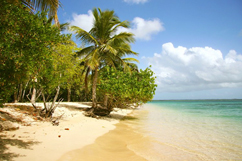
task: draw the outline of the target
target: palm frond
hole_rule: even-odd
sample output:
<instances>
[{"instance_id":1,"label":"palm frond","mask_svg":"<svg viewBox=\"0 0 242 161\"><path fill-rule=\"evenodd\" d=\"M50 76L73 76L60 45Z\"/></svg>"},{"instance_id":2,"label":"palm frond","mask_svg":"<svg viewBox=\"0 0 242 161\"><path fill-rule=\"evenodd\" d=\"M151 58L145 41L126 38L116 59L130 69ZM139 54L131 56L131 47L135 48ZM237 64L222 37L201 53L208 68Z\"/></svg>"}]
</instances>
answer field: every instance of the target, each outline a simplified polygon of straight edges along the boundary
<instances>
[{"instance_id":1,"label":"palm frond","mask_svg":"<svg viewBox=\"0 0 242 161\"><path fill-rule=\"evenodd\" d=\"M126 44L123 45L116 48L116 49L118 52L118 56L123 57L130 55L134 55L136 56L140 55L136 52L132 51L130 46Z\"/></svg>"},{"instance_id":2,"label":"palm frond","mask_svg":"<svg viewBox=\"0 0 242 161\"><path fill-rule=\"evenodd\" d=\"M98 42L91 34L84 30L76 26L72 26L69 28L70 31L74 31L75 35L76 33L76 38L81 40L87 44L96 44L97 46Z\"/></svg>"},{"instance_id":3,"label":"palm frond","mask_svg":"<svg viewBox=\"0 0 242 161\"><path fill-rule=\"evenodd\" d=\"M86 57L86 55L90 54L95 48L95 46L89 46L87 47L86 47L77 52L77 56L82 57L80 58Z\"/></svg>"},{"instance_id":4,"label":"palm frond","mask_svg":"<svg viewBox=\"0 0 242 161\"><path fill-rule=\"evenodd\" d=\"M59 23L57 13L58 8L62 6L59 0L18 0L20 1L26 6L32 10L32 12L34 12L38 10L43 11L48 11L50 17L53 16L56 24L57 25L59 26Z\"/></svg>"},{"instance_id":5,"label":"palm frond","mask_svg":"<svg viewBox=\"0 0 242 161\"><path fill-rule=\"evenodd\" d=\"M60 30L62 31L67 30L70 24L70 23L67 22L67 23L60 24Z\"/></svg>"},{"instance_id":6,"label":"palm frond","mask_svg":"<svg viewBox=\"0 0 242 161\"><path fill-rule=\"evenodd\" d=\"M100 46L100 51L99 49L100 53L107 54L105 55L109 54L113 55L117 55L117 50L111 46L107 44Z\"/></svg>"},{"instance_id":7,"label":"palm frond","mask_svg":"<svg viewBox=\"0 0 242 161\"><path fill-rule=\"evenodd\" d=\"M97 67L99 66L100 62L99 60L98 49L93 50L91 53L90 53L87 55L86 55L85 59L87 63L87 67L88 66L93 70Z\"/></svg>"},{"instance_id":8,"label":"palm frond","mask_svg":"<svg viewBox=\"0 0 242 161\"><path fill-rule=\"evenodd\" d=\"M134 34L125 32L122 32L118 34L113 36L110 40L110 43L118 44L121 43L134 43L135 41Z\"/></svg>"},{"instance_id":9,"label":"palm frond","mask_svg":"<svg viewBox=\"0 0 242 161\"><path fill-rule=\"evenodd\" d=\"M21 0L26 2L27 2L27 3L32 5L37 10L39 9L45 11L48 9L50 9L50 12L54 13L57 12L59 6L60 8L61 6L61 2L60 4L59 0Z\"/></svg>"},{"instance_id":10,"label":"palm frond","mask_svg":"<svg viewBox=\"0 0 242 161\"><path fill-rule=\"evenodd\" d=\"M124 61L128 63L132 62L136 62L139 63L139 60L138 60L134 58L123 58L123 62Z\"/></svg>"},{"instance_id":11,"label":"palm frond","mask_svg":"<svg viewBox=\"0 0 242 161\"><path fill-rule=\"evenodd\" d=\"M123 21L121 22L115 26L113 28L111 32L114 33L116 32L119 27L128 28L130 27L130 22L128 21Z\"/></svg>"}]
</instances>

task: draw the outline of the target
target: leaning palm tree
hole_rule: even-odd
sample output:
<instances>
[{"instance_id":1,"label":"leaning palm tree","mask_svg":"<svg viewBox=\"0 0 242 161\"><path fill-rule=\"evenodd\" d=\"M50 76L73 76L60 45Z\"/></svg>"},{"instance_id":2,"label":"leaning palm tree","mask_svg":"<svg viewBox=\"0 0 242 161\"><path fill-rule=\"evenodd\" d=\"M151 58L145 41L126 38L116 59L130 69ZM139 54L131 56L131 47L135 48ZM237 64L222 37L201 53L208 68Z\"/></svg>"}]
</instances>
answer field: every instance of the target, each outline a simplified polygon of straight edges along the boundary
<instances>
[{"instance_id":1,"label":"leaning palm tree","mask_svg":"<svg viewBox=\"0 0 242 161\"><path fill-rule=\"evenodd\" d=\"M92 90L92 106L95 110L97 107L96 88L98 76L98 71L101 65L104 64L114 66L117 61L125 63L120 56L131 55L138 55L138 53L132 51L129 44L135 41L133 33L122 32L118 34L116 33L118 28L121 27L128 28L130 25L128 21L120 21L118 17L114 13L114 11L107 10L103 11L97 8L93 9L94 23L92 29L88 32L76 26L71 26L70 29L75 32L77 38L87 44L87 46L78 52L79 56L83 58L90 69L94 71Z\"/></svg>"}]
</instances>

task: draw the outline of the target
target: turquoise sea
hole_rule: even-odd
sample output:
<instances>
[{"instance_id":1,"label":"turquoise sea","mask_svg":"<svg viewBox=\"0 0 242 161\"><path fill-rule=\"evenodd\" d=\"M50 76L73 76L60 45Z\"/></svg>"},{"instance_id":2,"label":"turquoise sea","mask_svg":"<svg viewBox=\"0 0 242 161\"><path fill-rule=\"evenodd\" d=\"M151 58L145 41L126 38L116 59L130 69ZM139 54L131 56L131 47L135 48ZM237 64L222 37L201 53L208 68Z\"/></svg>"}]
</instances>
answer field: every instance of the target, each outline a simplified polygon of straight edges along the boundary
<instances>
[{"instance_id":1,"label":"turquoise sea","mask_svg":"<svg viewBox=\"0 0 242 161\"><path fill-rule=\"evenodd\" d=\"M140 156L141 156L147 160L157 161L161 160L170 161L182 160L186 161L205 160L228 161L226 160L237 161L242 160L242 100L173 100L169 101L153 101L146 104L139 110L135 112L134 119L124 120L123 122L136 133L140 137L126 146Z\"/></svg>"}]
</instances>

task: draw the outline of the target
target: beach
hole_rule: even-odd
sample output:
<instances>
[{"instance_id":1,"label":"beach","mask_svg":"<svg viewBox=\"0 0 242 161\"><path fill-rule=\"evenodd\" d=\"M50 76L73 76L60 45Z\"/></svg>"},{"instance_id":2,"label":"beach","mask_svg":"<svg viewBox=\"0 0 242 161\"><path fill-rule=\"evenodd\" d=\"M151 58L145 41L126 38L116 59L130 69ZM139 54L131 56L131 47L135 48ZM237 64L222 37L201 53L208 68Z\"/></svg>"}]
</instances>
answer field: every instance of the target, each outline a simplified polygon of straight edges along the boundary
<instances>
[{"instance_id":1,"label":"beach","mask_svg":"<svg viewBox=\"0 0 242 161\"><path fill-rule=\"evenodd\" d=\"M86 146L69 152L63 155L62 156L58 161L77 161L81 160L90 161L130 161L128 160L137 161L144 161L148 160L131 148L134 145L140 149L143 149L144 144L148 143L149 139L145 137L142 133L136 132L137 129L128 125L130 121L132 122L136 120L135 113L138 111L134 111L134 113L127 115L129 116L124 116L124 117L119 123L115 124L115 129L111 130L107 133L97 138L94 143L90 144ZM138 126L135 127L139 128ZM148 150L149 152L149 149L145 149Z\"/></svg>"},{"instance_id":2,"label":"beach","mask_svg":"<svg viewBox=\"0 0 242 161\"><path fill-rule=\"evenodd\" d=\"M112 113L110 118L103 118L97 119L84 116L81 108L86 108L91 107L81 103L62 103L60 108L59 106L55 112L59 115L64 113L63 117L60 120L59 126L54 126L49 122L37 121L33 121L30 126L20 126L19 130L10 131L6 131L0 132L1 146L1 152L2 152L0 160L9 160L24 161L28 160L39 161L51 161L58 160L61 156L70 151L76 150L86 146L90 144L94 143L97 138L107 133L115 128L115 124L117 124L121 118L131 112L133 110L116 110Z\"/></svg>"},{"instance_id":3,"label":"beach","mask_svg":"<svg viewBox=\"0 0 242 161\"><path fill-rule=\"evenodd\" d=\"M195 160L197 161L242 160L242 143L241 132L242 100L222 100L206 101L153 101L144 105L136 110L128 109L124 110L116 109L109 117L97 119L83 116L83 111L78 110L79 108L88 107L81 103L64 104L58 109L57 114L65 113L64 117L60 120L60 126L54 126L49 122L37 122L30 126L22 126L19 130L3 132L1 134L1 139L7 142L4 153L9 160L17 160L76 161L82 160L89 161L121 161L125 160L140 161L174 161Z\"/></svg>"},{"instance_id":4,"label":"beach","mask_svg":"<svg viewBox=\"0 0 242 161\"><path fill-rule=\"evenodd\" d=\"M129 115L124 117L119 123L115 124L116 128L97 138L95 142L84 147L66 153L57 161L76 161L80 160L91 161L97 160L100 161L114 161L130 160L141 161L145 160L152 161L179 161L190 160L199 161L242 160L242 144L241 129L242 121L241 119L242 113L241 109L242 105L242 100L184 100L182 101L153 101L142 106L140 110L136 110Z\"/></svg>"}]
</instances>

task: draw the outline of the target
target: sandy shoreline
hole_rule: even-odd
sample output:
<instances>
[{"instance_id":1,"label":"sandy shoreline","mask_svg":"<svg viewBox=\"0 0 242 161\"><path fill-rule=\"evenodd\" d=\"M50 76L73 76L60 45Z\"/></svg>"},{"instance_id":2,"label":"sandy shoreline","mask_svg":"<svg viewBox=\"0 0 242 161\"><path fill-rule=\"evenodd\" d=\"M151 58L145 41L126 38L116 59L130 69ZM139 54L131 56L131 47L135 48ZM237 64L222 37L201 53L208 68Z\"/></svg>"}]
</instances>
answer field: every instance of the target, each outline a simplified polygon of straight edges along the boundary
<instances>
[{"instance_id":1,"label":"sandy shoreline","mask_svg":"<svg viewBox=\"0 0 242 161\"><path fill-rule=\"evenodd\" d=\"M59 161L94 161L145 161L147 160L134 150L133 150L132 146L135 145L139 144L139 147L142 148L144 142L143 135L135 132L133 128L130 127L125 123L127 120L115 124L116 128L112 130L97 138L94 143L88 145L82 148L71 151L62 155L60 159L56 160Z\"/></svg>"},{"instance_id":2,"label":"sandy shoreline","mask_svg":"<svg viewBox=\"0 0 242 161\"><path fill-rule=\"evenodd\" d=\"M147 116L148 112L142 109L140 110L136 110L125 117L115 125L115 129L111 130L103 135L97 138L94 143L88 145L82 148L77 149L64 154L56 161L81 161L79 160L88 161L139 161L154 160L154 157L149 155L150 154L150 142L151 142L150 138L144 133L143 129L143 125L140 120Z\"/></svg>"},{"instance_id":3,"label":"sandy shoreline","mask_svg":"<svg viewBox=\"0 0 242 161\"><path fill-rule=\"evenodd\" d=\"M82 111L78 108L88 107L87 105L80 103L64 103L57 109L56 113L60 114L64 113L59 126L54 126L49 122L34 122L29 126L21 126L20 129L13 131L6 131L0 132L0 140L2 144L0 151L2 152L0 160L9 160L24 161L28 160L39 161L52 161L57 160L64 154L70 151L76 150L86 146L95 142L98 137L103 135L111 130L115 128L115 124L119 122L120 118L121 118L131 112L133 110L120 110L116 111L111 114L112 118L100 119L90 118L84 116Z\"/></svg>"}]
</instances>

